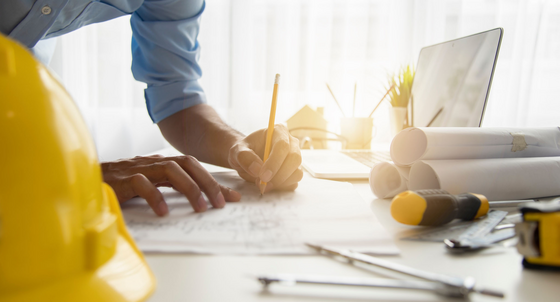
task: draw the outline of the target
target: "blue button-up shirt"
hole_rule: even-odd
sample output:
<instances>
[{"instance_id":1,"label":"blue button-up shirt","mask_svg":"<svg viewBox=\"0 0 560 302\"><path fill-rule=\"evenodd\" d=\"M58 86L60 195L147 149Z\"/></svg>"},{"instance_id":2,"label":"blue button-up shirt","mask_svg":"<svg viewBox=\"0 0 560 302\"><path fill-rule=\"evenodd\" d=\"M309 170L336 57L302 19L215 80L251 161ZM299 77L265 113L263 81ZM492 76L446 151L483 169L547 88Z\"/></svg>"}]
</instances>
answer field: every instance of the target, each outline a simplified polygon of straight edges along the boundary
<instances>
[{"instance_id":1,"label":"blue button-up shirt","mask_svg":"<svg viewBox=\"0 0 560 302\"><path fill-rule=\"evenodd\" d=\"M39 40L60 36L86 25L105 21L131 13L132 41L132 73L137 80L147 83L145 94L147 107L152 120L156 123L181 110L197 104L206 102L204 93L198 81L202 74L198 61L200 50L197 40L201 15L205 6L203 0L26 0L0 0L0 31L30 48L34 47Z\"/></svg>"}]
</instances>

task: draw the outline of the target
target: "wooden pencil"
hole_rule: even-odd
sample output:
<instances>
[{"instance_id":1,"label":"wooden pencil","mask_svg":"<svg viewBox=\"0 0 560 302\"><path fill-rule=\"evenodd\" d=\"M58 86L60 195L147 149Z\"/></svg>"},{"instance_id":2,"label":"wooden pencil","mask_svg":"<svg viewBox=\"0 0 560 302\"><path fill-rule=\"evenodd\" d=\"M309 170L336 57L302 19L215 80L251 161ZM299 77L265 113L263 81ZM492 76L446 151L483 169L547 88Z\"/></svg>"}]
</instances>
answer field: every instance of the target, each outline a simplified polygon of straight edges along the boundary
<instances>
[{"instance_id":1,"label":"wooden pencil","mask_svg":"<svg viewBox=\"0 0 560 302\"><path fill-rule=\"evenodd\" d=\"M280 78L280 74L276 74L275 79L273 91L272 101L269 119L269 121L266 139L265 149L263 157L263 163L265 163L268 158L270 153L275 122L275 118L277 103L278 87ZM259 186L260 191L262 196L266 187L266 183L261 180Z\"/></svg>"}]
</instances>

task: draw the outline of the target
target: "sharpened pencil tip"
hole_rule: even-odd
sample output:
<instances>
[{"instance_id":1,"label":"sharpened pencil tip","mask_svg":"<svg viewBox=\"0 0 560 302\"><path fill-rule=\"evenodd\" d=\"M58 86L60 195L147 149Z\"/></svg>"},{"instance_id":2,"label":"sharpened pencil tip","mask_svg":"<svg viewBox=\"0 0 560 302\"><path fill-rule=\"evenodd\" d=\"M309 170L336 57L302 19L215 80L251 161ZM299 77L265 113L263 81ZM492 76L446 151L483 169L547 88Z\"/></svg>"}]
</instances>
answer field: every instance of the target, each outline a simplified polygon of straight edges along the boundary
<instances>
[{"instance_id":1,"label":"sharpened pencil tip","mask_svg":"<svg viewBox=\"0 0 560 302\"><path fill-rule=\"evenodd\" d=\"M307 243L304 244L311 248L318 250L322 249L321 248L320 246L305 242Z\"/></svg>"},{"instance_id":2,"label":"sharpened pencil tip","mask_svg":"<svg viewBox=\"0 0 560 302\"><path fill-rule=\"evenodd\" d=\"M273 83L278 84L279 84L280 78L280 74L276 74L275 78L275 82Z\"/></svg>"},{"instance_id":3,"label":"sharpened pencil tip","mask_svg":"<svg viewBox=\"0 0 560 302\"><path fill-rule=\"evenodd\" d=\"M259 183L259 187L261 195L261 196L265 194L264 193L266 187L266 183L262 182Z\"/></svg>"}]
</instances>

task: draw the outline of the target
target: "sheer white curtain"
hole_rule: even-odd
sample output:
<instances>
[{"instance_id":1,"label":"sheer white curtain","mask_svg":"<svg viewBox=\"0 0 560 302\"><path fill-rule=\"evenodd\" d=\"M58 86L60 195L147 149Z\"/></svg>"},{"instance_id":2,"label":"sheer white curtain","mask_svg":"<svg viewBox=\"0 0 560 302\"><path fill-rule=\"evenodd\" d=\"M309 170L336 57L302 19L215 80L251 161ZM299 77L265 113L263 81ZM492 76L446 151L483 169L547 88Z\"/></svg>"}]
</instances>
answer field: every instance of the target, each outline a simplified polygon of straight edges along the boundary
<instances>
[{"instance_id":1,"label":"sheer white curtain","mask_svg":"<svg viewBox=\"0 0 560 302\"><path fill-rule=\"evenodd\" d=\"M199 40L202 48L203 86L207 92L209 103L214 106L226 121L244 133L266 127L274 74L282 74L277 121L284 121L305 104L323 107L334 131L341 114L328 93L324 82L329 82L347 115L351 114L354 83L358 83L356 116L367 116L384 93L386 75L404 64L415 63L420 49L424 46L497 27L504 27L505 33L483 126L536 126L557 125L560 112L560 30L560 1L544 0L308 0L208 0L206 11L203 16ZM144 107L143 84L134 81L130 72L130 30L127 17L88 27L59 39L56 55L51 65L58 73L82 109L94 136L102 159L111 159L145 153L160 148L165 144L156 126L152 125ZM373 117L377 131L376 142L389 141L387 108L380 108Z\"/></svg>"},{"instance_id":2,"label":"sheer white curtain","mask_svg":"<svg viewBox=\"0 0 560 302\"><path fill-rule=\"evenodd\" d=\"M131 60L130 42L131 36L129 17L123 17L112 21L83 28L67 35L58 38L56 50L50 66L57 74L78 105L94 139L101 160L111 160L143 154L163 148L165 144L157 126L152 123L146 109L143 91L145 84L135 81L130 70Z\"/></svg>"}]
</instances>

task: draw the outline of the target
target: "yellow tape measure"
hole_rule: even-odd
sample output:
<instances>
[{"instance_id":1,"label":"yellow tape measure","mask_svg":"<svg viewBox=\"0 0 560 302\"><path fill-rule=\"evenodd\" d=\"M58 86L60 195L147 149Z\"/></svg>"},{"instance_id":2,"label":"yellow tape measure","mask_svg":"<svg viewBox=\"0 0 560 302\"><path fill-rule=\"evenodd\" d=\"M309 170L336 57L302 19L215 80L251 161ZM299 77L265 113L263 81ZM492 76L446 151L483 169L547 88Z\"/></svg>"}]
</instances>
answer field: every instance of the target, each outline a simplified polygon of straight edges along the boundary
<instances>
[{"instance_id":1,"label":"yellow tape measure","mask_svg":"<svg viewBox=\"0 0 560 302\"><path fill-rule=\"evenodd\" d=\"M517 251L524 256L523 264L526 268L547 269L560 270L560 197L551 202L544 202L524 205L520 209L523 216L523 221L515 225L518 238Z\"/></svg>"}]
</instances>

